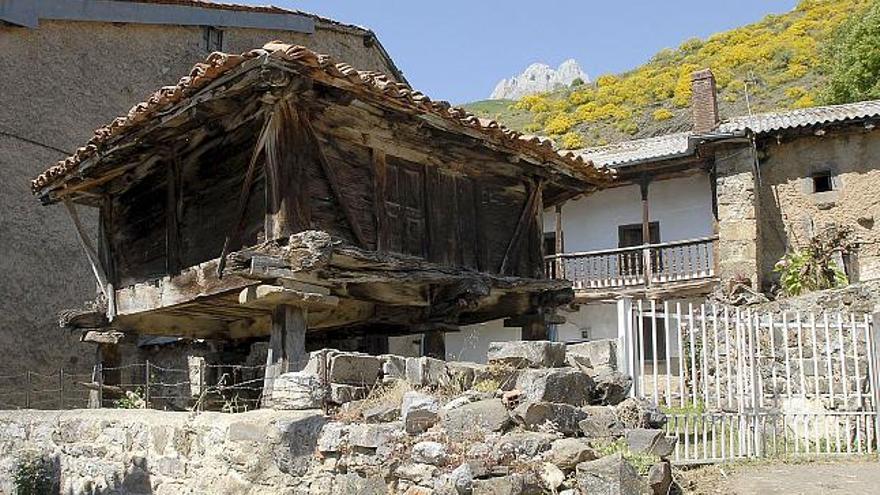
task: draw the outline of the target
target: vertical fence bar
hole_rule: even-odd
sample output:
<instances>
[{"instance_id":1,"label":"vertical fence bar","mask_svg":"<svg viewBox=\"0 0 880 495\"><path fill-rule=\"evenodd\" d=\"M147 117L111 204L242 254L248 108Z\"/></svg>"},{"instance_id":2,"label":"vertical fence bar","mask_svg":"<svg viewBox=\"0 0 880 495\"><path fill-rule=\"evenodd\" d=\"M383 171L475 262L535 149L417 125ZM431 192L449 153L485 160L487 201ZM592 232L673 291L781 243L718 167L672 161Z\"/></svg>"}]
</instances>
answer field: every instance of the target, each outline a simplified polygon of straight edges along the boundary
<instances>
[{"instance_id":1,"label":"vertical fence bar","mask_svg":"<svg viewBox=\"0 0 880 495\"><path fill-rule=\"evenodd\" d=\"M787 397L791 398L792 394L791 383L791 364L790 359L789 338L788 313L783 310L782 317L782 328L783 338L786 379L786 383L785 384Z\"/></svg>"},{"instance_id":2,"label":"vertical fence bar","mask_svg":"<svg viewBox=\"0 0 880 495\"><path fill-rule=\"evenodd\" d=\"M754 329L750 330L752 338L752 344L754 348L753 363L753 367L757 372L752 375L757 379L753 384L753 388L757 388L754 393L756 400L756 404L763 409L764 403L764 393L763 374L760 370L760 364L762 355L760 331L761 327L760 316L760 312L756 311L752 318L750 318L750 324Z\"/></svg>"},{"instance_id":3,"label":"vertical fence bar","mask_svg":"<svg viewBox=\"0 0 880 495\"><path fill-rule=\"evenodd\" d=\"M745 411L745 385L743 379L743 371L745 366L744 357L744 353L745 349L743 343L741 317L741 309L737 307L735 315L735 328L737 352L737 365L736 369L737 383L737 402L738 412L742 415Z\"/></svg>"},{"instance_id":4,"label":"vertical fence bar","mask_svg":"<svg viewBox=\"0 0 880 495\"><path fill-rule=\"evenodd\" d=\"M801 396L806 397L806 386L803 345L803 325L801 312L799 310L796 314L796 325L799 367L800 387ZM811 319L815 317L811 311Z\"/></svg>"},{"instance_id":5,"label":"vertical fence bar","mask_svg":"<svg viewBox=\"0 0 880 495\"><path fill-rule=\"evenodd\" d=\"M634 339L634 343L636 344L639 358L639 369L638 373L639 377L639 387L638 389L640 394L644 394L644 373L645 369L644 346L643 339L644 341L644 323L643 300L639 299L637 306L637 319L638 334L636 339Z\"/></svg>"},{"instance_id":6,"label":"vertical fence bar","mask_svg":"<svg viewBox=\"0 0 880 495\"><path fill-rule=\"evenodd\" d=\"M773 313L768 311L767 313L769 334L770 357L771 361L771 388L774 399L777 395L777 383L776 358L775 325L775 319Z\"/></svg>"},{"instance_id":7,"label":"vertical fence bar","mask_svg":"<svg viewBox=\"0 0 880 495\"><path fill-rule=\"evenodd\" d=\"M657 323L656 300L652 298L650 302L651 314L651 341L652 349L653 387L653 397L656 404L660 403L658 380L659 365L658 352L658 342Z\"/></svg>"},{"instance_id":8,"label":"vertical fence bar","mask_svg":"<svg viewBox=\"0 0 880 495\"><path fill-rule=\"evenodd\" d=\"M707 323L706 308L705 304L700 304L700 311L701 347L701 365L702 369L701 378L701 388L703 392L703 396L704 404L709 405L709 388L708 365L708 357L709 349L707 335Z\"/></svg>"},{"instance_id":9,"label":"vertical fence bar","mask_svg":"<svg viewBox=\"0 0 880 495\"><path fill-rule=\"evenodd\" d=\"M150 371L150 361L146 359L145 364L145 378L144 376L145 390L144 392L145 396L145 404L148 409L150 406L150 396L151 398L150 389L151 382Z\"/></svg>"},{"instance_id":10,"label":"vertical fence bar","mask_svg":"<svg viewBox=\"0 0 880 495\"><path fill-rule=\"evenodd\" d=\"M62 367L59 371L59 409L65 409L64 386L64 371Z\"/></svg>"},{"instance_id":11,"label":"vertical fence bar","mask_svg":"<svg viewBox=\"0 0 880 495\"><path fill-rule=\"evenodd\" d=\"M693 304L689 302L688 305L688 332L690 348L691 374L691 387L693 403L696 404L698 396L698 379L695 342L694 330L694 317Z\"/></svg>"},{"instance_id":12,"label":"vertical fence bar","mask_svg":"<svg viewBox=\"0 0 880 495\"><path fill-rule=\"evenodd\" d=\"M815 316L811 311L810 316L811 345L814 367L813 365L814 379L814 388L815 398L817 399L821 397L820 393L821 393L819 381L819 367L820 355L818 349L818 337Z\"/></svg>"},{"instance_id":13,"label":"vertical fence bar","mask_svg":"<svg viewBox=\"0 0 880 495\"><path fill-rule=\"evenodd\" d=\"M749 347L749 361L751 368L750 373L751 389L752 417L753 451L754 455L761 457L763 453L759 450L761 447L761 433L758 420L759 404L762 399L763 395L760 389L761 379L757 364L758 357L756 354L759 348L757 341L755 323L752 317L751 309L747 310L748 317Z\"/></svg>"},{"instance_id":14,"label":"vertical fence bar","mask_svg":"<svg viewBox=\"0 0 880 495\"><path fill-rule=\"evenodd\" d=\"M665 343L665 356L666 394L666 404L668 407L672 405L672 385L671 374L672 370L671 363L672 358L671 349L670 314L668 301L664 301L663 305L664 317L664 326L663 330L665 334L664 345Z\"/></svg>"},{"instance_id":15,"label":"vertical fence bar","mask_svg":"<svg viewBox=\"0 0 880 495\"><path fill-rule=\"evenodd\" d=\"M829 321L827 311L823 315L823 325L825 340L825 347L827 371L828 391L830 399L833 405L834 399L834 389L833 385L834 383L832 357L832 351L830 341L830 332Z\"/></svg>"},{"instance_id":16,"label":"vertical fence bar","mask_svg":"<svg viewBox=\"0 0 880 495\"><path fill-rule=\"evenodd\" d=\"M25 408L30 410L31 406L31 393L32 385L31 372L26 370L26 379L25 402Z\"/></svg>"},{"instance_id":17,"label":"vertical fence bar","mask_svg":"<svg viewBox=\"0 0 880 495\"><path fill-rule=\"evenodd\" d=\"M719 335L717 311L717 306L713 303L711 307L712 314L714 351L715 385L716 408L721 408L721 381L719 343Z\"/></svg>"},{"instance_id":18,"label":"vertical fence bar","mask_svg":"<svg viewBox=\"0 0 880 495\"><path fill-rule=\"evenodd\" d=\"M683 341L682 326L681 322L682 318L681 303L676 301L676 317L675 315L677 332L678 364L679 379L680 399L681 406L685 408L686 400L684 363L686 358L683 349Z\"/></svg>"},{"instance_id":19,"label":"vertical fence bar","mask_svg":"<svg viewBox=\"0 0 880 495\"><path fill-rule=\"evenodd\" d=\"M880 346L880 333L877 328L877 323L878 319L877 314L875 314L871 325L866 327L867 331L870 336L868 343L869 363L870 363L869 369L873 407L872 411L873 415L873 433L872 437L875 443L876 450L880 451L880 407L877 406L880 404L880 380L877 375L880 370L880 358L877 351Z\"/></svg>"},{"instance_id":20,"label":"vertical fence bar","mask_svg":"<svg viewBox=\"0 0 880 495\"><path fill-rule=\"evenodd\" d=\"M849 386L846 367L846 354L844 346L843 325L842 314L838 311L837 316L838 344L839 348L839 360L841 377L843 404L844 410L847 410L848 406L849 390L848 391Z\"/></svg>"},{"instance_id":21,"label":"vertical fence bar","mask_svg":"<svg viewBox=\"0 0 880 495\"><path fill-rule=\"evenodd\" d=\"M731 340L729 307L725 306L723 318L725 333L725 353L727 384L727 401L729 409L733 407L734 394L734 390L732 372L732 360L730 340Z\"/></svg>"},{"instance_id":22,"label":"vertical fence bar","mask_svg":"<svg viewBox=\"0 0 880 495\"><path fill-rule=\"evenodd\" d=\"M858 336L859 334L854 313L850 313L850 328L853 351L854 376L855 378L855 393L858 407L861 408L862 404L862 385L859 362L859 353Z\"/></svg>"}]
</instances>

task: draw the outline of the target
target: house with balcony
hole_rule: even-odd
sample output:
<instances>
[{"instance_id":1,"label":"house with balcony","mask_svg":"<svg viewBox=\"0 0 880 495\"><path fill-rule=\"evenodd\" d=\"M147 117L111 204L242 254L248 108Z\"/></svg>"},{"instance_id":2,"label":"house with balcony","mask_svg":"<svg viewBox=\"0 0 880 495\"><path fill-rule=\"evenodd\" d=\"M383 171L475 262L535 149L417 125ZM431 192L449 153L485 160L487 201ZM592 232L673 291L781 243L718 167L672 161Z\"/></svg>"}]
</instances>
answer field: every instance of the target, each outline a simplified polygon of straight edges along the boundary
<instances>
[{"instance_id":1,"label":"house with balcony","mask_svg":"<svg viewBox=\"0 0 880 495\"><path fill-rule=\"evenodd\" d=\"M714 77L710 69L693 73L692 130L583 150L582 154L596 165L616 169L616 186L579 196L544 212L546 274L571 281L575 291L575 303L561 313L553 335L557 340L576 341L618 337L619 320L618 301L626 297L647 307L654 303L657 313L665 311L663 301L700 302L715 291L723 292L738 283L769 294L777 290L778 276L773 267L786 253L803 248L813 236L829 228L846 229L851 248L837 257L850 282L880 278L880 237L874 220L880 216L880 134L875 130L880 117L880 100L721 119L718 113ZM643 336L645 352L650 355L649 338Z\"/></svg>"}]
</instances>

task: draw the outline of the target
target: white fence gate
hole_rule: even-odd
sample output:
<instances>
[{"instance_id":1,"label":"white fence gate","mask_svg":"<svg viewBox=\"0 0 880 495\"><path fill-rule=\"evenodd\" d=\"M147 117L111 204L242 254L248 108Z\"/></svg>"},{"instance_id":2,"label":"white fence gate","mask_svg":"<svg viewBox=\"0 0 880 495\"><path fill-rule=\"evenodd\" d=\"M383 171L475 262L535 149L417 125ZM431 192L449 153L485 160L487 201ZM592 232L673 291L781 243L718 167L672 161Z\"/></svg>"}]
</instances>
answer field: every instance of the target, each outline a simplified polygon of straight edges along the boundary
<instances>
[{"instance_id":1,"label":"white fence gate","mask_svg":"<svg viewBox=\"0 0 880 495\"><path fill-rule=\"evenodd\" d=\"M729 459L784 455L836 455L876 453L878 448L877 381L876 343L871 316L833 312L811 313L756 311L742 308L681 302L635 301L625 299L618 302L621 367L633 377L633 395L654 400L668 415L667 433L678 438L673 460L679 463L720 461Z\"/></svg>"}]
</instances>

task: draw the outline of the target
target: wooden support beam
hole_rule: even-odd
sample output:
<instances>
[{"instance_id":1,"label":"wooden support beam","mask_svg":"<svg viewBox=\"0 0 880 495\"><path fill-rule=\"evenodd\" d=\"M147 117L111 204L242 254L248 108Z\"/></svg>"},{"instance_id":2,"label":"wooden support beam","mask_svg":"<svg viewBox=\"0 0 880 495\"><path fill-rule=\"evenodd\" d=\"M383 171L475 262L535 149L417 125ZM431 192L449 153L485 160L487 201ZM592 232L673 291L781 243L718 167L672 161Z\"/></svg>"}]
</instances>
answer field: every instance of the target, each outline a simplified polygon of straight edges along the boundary
<instances>
[{"instance_id":1,"label":"wooden support beam","mask_svg":"<svg viewBox=\"0 0 880 495\"><path fill-rule=\"evenodd\" d=\"M369 245L365 236L355 216L354 211L347 198L344 194L340 185L338 176L335 169L327 158L307 115L300 115L300 120L303 126L313 143L317 153L320 164L335 196L348 222L357 243L362 247L366 247Z\"/></svg>"},{"instance_id":2,"label":"wooden support beam","mask_svg":"<svg viewBox=\"0 0 880 495\"><path fill-rule=\"evenodd\" d=\"M325 292L319 290L313 292L308 288L301 288L304 290L290 289L281 286L269 285L261 285L253 287L249 287L242 290L239 297L239 303L250 307L267 308L273 308L280 305L296 305L300 307L310 307L314 308L327 307L336 307L339 302L338 297L329 295L329 291Z\"/></svg>"},{"instance_id":3,"label":"wooden support beam","mask_svg":"<svg viewBox=\"0 0 880 495\"><path fill-rule=\"evenodd\" d=\"M542 194L542 182L538 181L537 184L527 182L529 192L520 216L505 252L499 272L502 274L508 273L511 257L516 255L517 249L521 242L521 238L529 232L531 224L533 220L534 210L538 204L537 197ZM522 233L526 230L526 234Z\"/></svg>"},{"instance_id":4,"label":"wooden support beam","mask_svg":"<svg viewBox=\"0 0 880 495\"><path fill-rule=\"evenodd\" d=\"M82 248L85 253L98 284L102 292L105 296L110 297L110 292L113 288L109 286L108 278L104 269L101 265L95 248L85 231L74 205L69 199L64 199L64 203L73 222Z\"/></svg>"},{"instance_id":5,"label":"wooden support beam","mask_svg":"<svg viewBox=\"0 0 880 495\"><path fill-rule=\"evenodd\" d=\"M562 213L563 204L558 204L555 208L555 227L554 250L557 255L564 253L564 242L563 219L563 211ZM557 258L556 263L554 277L555 278L565 279L564 266L564 258ZM545 274L545 276L549 276L551 274Z\"/></svg>"},{"instance_id":6,"label":"wooden support beam","mask_svg":"<svg viewBox=\"0 0 880 495\"><path fill-rule=\"evenodd\" d=\"M270 111L267 116L260 134L254 147L248 167L246 171L238 201L236 212L236 222L232 227L230 233L226 236L217 267L217 271L218 277L222 278L223 272L226 262L226 257L232 248L232 244L236 243L240 240L244 226L244 221L245 213L249 200L257 163L259 157L263 152L266 140L273 127L273 115Z\"/></svg>"},{"instance_id":7,"label":"wooden support beam","mask_svg":"<svg viewBox=\"0 0 880 495\"><path fill-rule=\"evenodd\" d=\"M304 309L287 305L280 305L273 310L272 315L270 339L265 372L263 398L264 405L271 405L272 393L275 379L280 375L289 371L300 371L305 367L308 357L305 350L306 322L306 313Z\"/></svg>"},{"instance_id":8,"label":"wooden support beam","mask_svg":"<svg viewBox=\"0 0 880 495\"><path fill-rule=\"evenodd\" d=\"M275 106L273 117L273 128L267 138L265 150L265 163L267 208L265 230L267 239L280 239L311 228L311 216L308 187L307 169L316 158L310 135L302 123L304 119L290 101L282 101Z\"/></svg>"},{"instance_id":9,"label":"wooden support beam","mask_svg":"<svg viewBox=\"0 0 880 495\"><path fill-rule=\"evenodd\" d=\"M650 216L648 194L648 189L650 180L646 177L640 182L640 189L642 208L642 244L646 245L651 243L650 232ZM643 269L644 283L647 288L651 285L651 278L653 273L651 259L651 252L649 248L644 248L642 253L643 257Z\"/></svg>"}]
</instances>

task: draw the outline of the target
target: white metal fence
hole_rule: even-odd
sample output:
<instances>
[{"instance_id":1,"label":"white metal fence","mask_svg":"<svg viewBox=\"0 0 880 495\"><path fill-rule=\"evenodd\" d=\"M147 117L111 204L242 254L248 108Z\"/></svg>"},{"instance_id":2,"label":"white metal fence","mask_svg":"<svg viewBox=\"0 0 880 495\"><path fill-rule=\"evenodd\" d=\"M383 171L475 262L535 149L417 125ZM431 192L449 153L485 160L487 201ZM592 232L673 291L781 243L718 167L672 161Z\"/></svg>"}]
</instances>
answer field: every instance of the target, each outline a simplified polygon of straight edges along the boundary
<instances>
[{"instance_id":1,"label":"white metal fence","mask_svg":"<svg viewBox=\"0 0 880 495\"><path fill-rule=\"evenodd\" d=\"M679 438L674 459L679 462L701 462L772 455L817 454L861 454L877 452L877 385L874 336L870 314L774 312L685 302L632 301L625 299L618 303L622 362L634 380L633 394L654 400L669 415L668 433Z\"/></svg>"}]
</instances>

